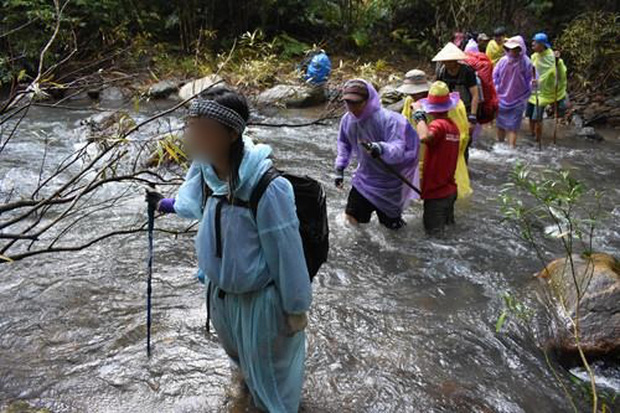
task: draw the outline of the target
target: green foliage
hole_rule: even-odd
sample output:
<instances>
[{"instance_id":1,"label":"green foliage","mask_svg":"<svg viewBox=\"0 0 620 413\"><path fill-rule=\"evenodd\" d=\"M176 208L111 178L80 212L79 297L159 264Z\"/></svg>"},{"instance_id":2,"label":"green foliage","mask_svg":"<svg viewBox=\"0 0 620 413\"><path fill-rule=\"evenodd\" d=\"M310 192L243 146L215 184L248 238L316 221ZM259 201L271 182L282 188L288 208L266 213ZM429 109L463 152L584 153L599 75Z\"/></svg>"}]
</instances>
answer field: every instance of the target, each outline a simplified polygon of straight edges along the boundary
<instances>
[{"instance_id":1,"label":"green foliage","mask_svg":"<svg viewBox=\"0 0 620 413\"><path fill-rule=\"evenodd\" d=\"M562 55L570 68L569 74L576 80L577 86L587 89L596 88L600 90L603 86L616 84L620 79L620 67L617 63L620 56L620 48L617 43L620 36L620 13L608 13L596 11L584 13L575 18L566 28L558 40L556 47L562 51Z\"/></svg>"},{"instance_id":2,"label":"green foliage","mask_svg":"<svg viewBox=\"0 0 620 413\"><path fill-rule=\"evenodd\" d=\"M294 38L285 33L282 33L274 38L273 43L276 49L280 51L279 55L285 59L289 59L298 56L302 56L310 47L309 45Z\"/></svg>"},{"instance_id":3,"label":"green foliage","mask_svg":"<svg viewBox=\"0 0 620 413\"><path fill-rule=\"evenodd\" d=\"M170 164L180 165L187 169L188 165L188 158L183 145L183 141L181 137L174 134L170 134L157 141L155 148L150 158L149 164L153 166L169 165Z\"/></svg>"},{"instance_id":4,"label":"green foliage","mask_svg":"<svg viewBox=\"0 0 620 413\"><path fill-rule=\"evenodd\" d=\"M517 230L521 237L540 252L539 247L544 244L541 236L557 240L568 255L578 252L588 255L592 253L594 233L601 216L601 194L597 192L588 192L582 183L574 178L568 170L553 170L549 169L536 173L527 165L519 163L511 174L509 183L504 185L499 196L501 210L505 218L505 222ZM543 227L548 229L541 234L534 229ZM587 193L589 202L585 202L584 197Z\"/></svg>"},{"instance_id":5,"label":"green foliage","mask_svg":"<svg viewBox=\"0 0 620 413\"><path fill-rule=\"evenodd\" d=\"M511 316L524 323L529 323L534 314L533 310L523 303L519 301L509 293L506 293L502 295L504 303L504 309L496 321L495 329L498 334Z\"/></svg>"}]
</instances>

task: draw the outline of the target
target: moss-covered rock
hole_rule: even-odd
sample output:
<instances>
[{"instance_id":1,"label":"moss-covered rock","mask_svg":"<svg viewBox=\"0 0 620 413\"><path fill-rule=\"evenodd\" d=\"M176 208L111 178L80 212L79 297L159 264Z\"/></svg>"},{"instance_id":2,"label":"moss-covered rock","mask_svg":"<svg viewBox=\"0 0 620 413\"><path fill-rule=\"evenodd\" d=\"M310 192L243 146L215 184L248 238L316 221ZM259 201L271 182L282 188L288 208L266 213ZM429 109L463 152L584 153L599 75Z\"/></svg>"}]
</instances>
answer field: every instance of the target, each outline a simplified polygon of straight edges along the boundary
<instances>
[{"instance_id":1,"label":"moss-covered rock","mask_svg":"<svg viewBox=\"0 0 620 413\"><path fill-rule=\"evenodd\" d=\"M539 273L539 277L544 283L550 293L550 307L557 321L556 330L550 344L551 348L561 354L569 356L578 353L571 320L575 319L579 303L580 342L586 355L597 357L617 356L620 352L620 264L614 257L607 254L594 254L590 257L573 256L572 260L575 271L571 271L570 261L566 258L556 260L547 265L545 269Z\"/></svg>"}]
</instances>

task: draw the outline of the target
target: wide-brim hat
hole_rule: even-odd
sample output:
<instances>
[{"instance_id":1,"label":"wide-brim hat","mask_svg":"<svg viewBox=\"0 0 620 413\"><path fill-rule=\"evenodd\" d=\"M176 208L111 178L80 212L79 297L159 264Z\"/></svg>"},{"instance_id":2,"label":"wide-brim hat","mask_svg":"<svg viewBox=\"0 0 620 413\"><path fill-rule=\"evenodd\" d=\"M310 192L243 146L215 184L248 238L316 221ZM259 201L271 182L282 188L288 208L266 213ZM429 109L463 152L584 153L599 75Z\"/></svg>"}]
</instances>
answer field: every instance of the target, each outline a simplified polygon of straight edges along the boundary
<instances>
[{"instance_id":1,"label":"wide-brim hat","mask_svg":"<svg viewBox=\"0 0 620 413\"><path fill-rule=\"evenodd\" d=\"M428 97L420 100L421 105L425 112L430 113L447 112L456 107L459 103L460 97L458 92L454 92L450 93L448 86L445 82L439 81L435 81L431 86Z\"/></svg>"},{"instance_id":2,"label":"wide-brim hat","mask_svg":"<svg viewBox=\"0 0 620 413\"><path fill-rule=\"evenodd\" d=\"M456 61L463 60L467 59L467 56L458 46L451 42L448 42L442 49L432 60L433 62L452 61Z\"/></svg>"},{"instance_id":3,"label":"wide-brim hat","mask_svg":"<svg viewBox=\"0 0 620 413\"><path fill-rule=\"evenodd\" d=\"M418 69L414 69L406 73L405 78L402 85L399 86L396 90L400 93L408 95L413 95L428 92L430 88L431 84L428 80L426 73L423 71Z\"/></svg>"},{"instance_id":4,"label":"wide-brim hat","mask_svg":"<svg viewBox=\"0 0 620 413\"><path fill-rule=\"evenodd\" d=\"M513 38L506 39L503 45L504 48L508 49L512 49L521 48L522 46L520 42L513 37Z\"/></svg>"}]
</instances>

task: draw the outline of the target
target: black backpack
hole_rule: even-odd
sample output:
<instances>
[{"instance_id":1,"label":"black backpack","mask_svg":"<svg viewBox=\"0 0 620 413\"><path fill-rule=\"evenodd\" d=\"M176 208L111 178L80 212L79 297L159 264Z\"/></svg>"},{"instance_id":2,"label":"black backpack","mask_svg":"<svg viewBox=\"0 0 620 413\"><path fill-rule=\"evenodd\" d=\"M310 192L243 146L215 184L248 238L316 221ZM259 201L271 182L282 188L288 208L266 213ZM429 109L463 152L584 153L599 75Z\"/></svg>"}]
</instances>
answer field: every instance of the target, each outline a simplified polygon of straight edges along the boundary
<instances>
[{"instance_id":1,"label":"black backpack","mask_svg":"<svg viewBox=\"0 0 620 413\"><path fill-rule=\"evenodd\" d=\"M308 271L311 282L318 272L322 264L327 261L329 246L329 234L326 197L323 187L319 182L307 176L300 176L284 173L271 166L263 175L252 192L249 202L235 198L230 202L226 196L217 196L218 200L215 217L216 243L216 256L221 258L222 254L221 247L221 211L223 204L228 203L232 205L251 209L256 220L259 201L273 180L281 176L288 180L292 185L295 197L296 210L300 226L300 232ZM203 210L209 196L213 196L212 192L203 179Z\"/></svg>"}]
</instances>

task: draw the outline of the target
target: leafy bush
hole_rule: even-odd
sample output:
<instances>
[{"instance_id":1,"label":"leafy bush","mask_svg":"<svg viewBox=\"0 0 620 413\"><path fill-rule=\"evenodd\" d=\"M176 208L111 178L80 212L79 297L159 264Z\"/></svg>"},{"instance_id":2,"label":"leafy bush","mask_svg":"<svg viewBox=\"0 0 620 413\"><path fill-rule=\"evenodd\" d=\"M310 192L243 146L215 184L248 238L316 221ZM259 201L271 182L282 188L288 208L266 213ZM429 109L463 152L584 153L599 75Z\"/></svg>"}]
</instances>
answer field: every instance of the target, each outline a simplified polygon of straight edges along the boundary
<instances>
[{"instance_id":1,"label":"leafy bush","mask_svg":"<svg viewBox=\"0 0 620 413\"><path fill-rule=\"evenodd\" d=\"M558 40L556 47L562 51L562 55L570 69L569 74L576 82L577 87L588 90L592 87L600 88L617 83L620 78L620 67L617 63L620 56L620 49L617 44L620 37L620 13L588 12L580 15L569 24Z\"/></svg>"}]
</instances>

